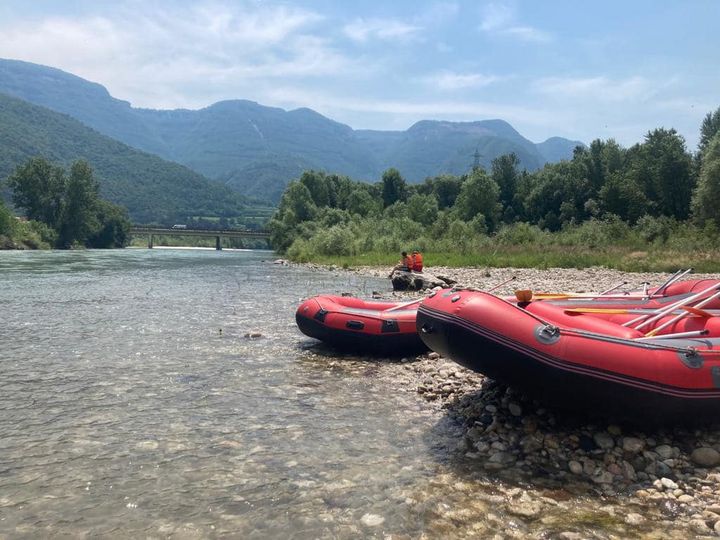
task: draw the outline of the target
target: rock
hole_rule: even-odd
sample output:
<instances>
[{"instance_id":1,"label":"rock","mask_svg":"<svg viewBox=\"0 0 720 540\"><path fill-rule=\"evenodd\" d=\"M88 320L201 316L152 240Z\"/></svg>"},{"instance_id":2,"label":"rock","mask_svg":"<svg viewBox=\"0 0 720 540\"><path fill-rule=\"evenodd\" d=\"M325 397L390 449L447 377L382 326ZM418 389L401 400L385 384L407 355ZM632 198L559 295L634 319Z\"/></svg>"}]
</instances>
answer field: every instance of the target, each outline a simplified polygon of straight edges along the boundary
<instances>
[{"instance_id":1,"label":"rock","mask_svg":"<svg viewBox=\"0 0 720 540\"><path fill-rule=\"evenodd\" d=\"M625 523L636 526L642 524L647 520L643 516L637 513L630 513L625 516Z\"/></svg>"},{"instance_id":2,"label":"rock","mask_svg":"<svg viewBox=\"0 0 720 540\"><path fill-rule=\"evenodd\" d=\"M663 477L659 480L663 488L667 490L674 490L679 488L678 484L669 478Z\"/></svg>"},{"instance_id":3,"label":"rock","mask_svg":"<svg viewBox=\"0 0 720 540\"><path fill-rule=\"evenodd\" d=\"M285 259L275 259L277 260L273 261L273 264L286 266L289 265L289 261L288 261Z\"/></svg>"},{"instance_id":4,"label":"rock","mask_svg":"<svg viewBox=\"0 0 720 540\"><path fill-rule=\"evenodd\" d=\"M380 525L385 522L385 518L379 515L367 513L362 516L360 520L362 524L368 527L375 527Z\"/></svg>"},{"instance_id":5,"label":"rock","mask_svg":"<svg viewBox=\"0 0 720 540\"><path fill-rule=\"evenodd\" d=\"M507 509L510 514L512 514L524 517L536 517L541 513L542 509L541 503L531 500L527 494L523 494L518 501L514 501L508 505Z\"/></svg>"},{"instance_id":6,"label":"rock","mask_svg":"<svg viewBox=\"0 0 720 540\"><path fill-rule=\"evenodd\" d=\"M607 429L608 433L609 433L613 436L618 436L622 434L622 432L621 428L617 425L609 425Z\"/></svg>"},{"instance_id":7,"label":"rock","mask_svg":"<svg viewBox=\"0 0 720 540\"><path fill-rule=\"evenodd\" d=\"M690 529L694 532L698 534L707 534L711 532L711 529L707 525L702 519L694 519L689 522Z\"/></svg>"},{"instance_id":8,"label":"rock","mask_svg":"<svg viewBox=\"0 0 720 540\"><path fill-rule=\"evenodd\" d=\"M671 447L667 445L662 445L658 446L654 449L657 454L663 459L667 459L672 457L673 452Z\"/></svg>"},{"instance_id":9,"label":"rock","mask_svg":"<svg viewBox=\"0 0 720 540\"><path fill-rule=\"evenodd\" d=\"M682 503L686 503L686 504L691 502L695 499L694 498L693 496L687 494L683 494L678 497L678 501Z\"/></svg>"},{"instance_id":10,"label":"rock","mask_svg":"<svg viewBox=\"0 0 720 540\"><path fill-rule=\"evenodd\" d=\"M571 472L576 475L579 475L583 473L583 465L577 461L572 460L568 463L568 467Z\"/></svg>"},{"instance_id":11,"label":"rock","mask_svg":"<svg viewBox=\"0 0 720 540\"><path fill-rule=\"evenodd\" d=\"M457 282L457 281L453 279L443 275L437 275L436 278L444 282L449 286L454 286Z\"/></svg>"},{"instance_id":12,"label":"rock","mask_svg":"<svg viewBox=\"0 0 720 540\"><path fill-rule=\"evenodd\" d=\"M508 408L510 412L513 416L521 416L522 412L522 409L520 405L516 403L512 402L508 405Z\"/></svg>"},{"instance_id":13,"label":"rock","mask_svg":"<svg viewBox=\"0 0 720 540\"><path fill-rule=\"evenodd\" d=\"M248 339L254 339L261 338L262 336L262 334L260 332L256 331L252 331L245 334L244 337Z\"/></svg>"},{"instance_id":14,"label":"rock","mask_svg":"<svg viewBox=\"0 0 720 540\"><path fill-rule=\"evenodd\" d=\"M624 437L622 442L623 450L630 453L639 453L644 449L645 443L643 440L635 437Z\"/></svg>"},{"instance_id":15,"label":"rock","mask_svg":"<svg viewBox=\"0 0 720 540\"><path fill-rule=\"evenodd\" d=\"M692 462L701 467L713 467L720 464L720 454L715 449L708 447L699 447L694 450L689 458L693 461Z\"/></svg>"},{"instance_id":16,"label":"rock","mask_svg":"<svg viewBox=\"0 0 720 540\"><path fill-rule=\"evenodd\" d=\"M393 290L400 291L418 291L438 286L443 287L449 287L448 283L426 272L420 273L395 270L389 275L392 282Z\"/></svg>"},{"instance_id":17,"label":"rock","mask_svg":"<svg viewBox=\"0 0 720 540\"><path fill-rule=\"evenodd\" d=\"M718 534L720 535L720 520L719 520L717 521L716 521L713 527L714 531Z\"/></svg>"},{"instance_id":18,"label":"rock","mask_svg":"<svg viewBox=\"0 0 720 540\"><path fill-rule=\"evenodd\" d=\"M605 432L598 432L593 435L593 440L598 447L602 449L610 449L614 447L614 442L613 438L609 433Z\"/></svg>"},{"instance_id":19,"label":"rock","mask_svg":"<svg viewBox=\"0 0 720 540\"><path fill-rule=\"evenodd\" d=\"M431 352L428 354L428 358L431 360L436 360L442 357L441 356L439 353L435 352Z\"/></svg>"}]
</instances>

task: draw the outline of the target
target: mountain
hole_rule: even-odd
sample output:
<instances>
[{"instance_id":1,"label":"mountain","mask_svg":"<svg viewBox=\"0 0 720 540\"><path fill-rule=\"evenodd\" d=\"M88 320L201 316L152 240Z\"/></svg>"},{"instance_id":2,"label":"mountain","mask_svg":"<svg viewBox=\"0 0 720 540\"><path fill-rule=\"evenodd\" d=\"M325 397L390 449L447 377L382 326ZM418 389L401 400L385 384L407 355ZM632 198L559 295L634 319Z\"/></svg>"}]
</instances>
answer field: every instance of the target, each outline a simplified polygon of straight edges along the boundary
<instances>
[{"instance_id":1,"label":"mountain","mask_svg":"<svg viewBox=\"0 0 720 540\"><path fill-rule=\"evenodd\" d=\"M157 110L134 108L127 102L113 98L104 87L57 69L19 61L0 59L0 91L71 116L102 133L134 147L179 163L245 194L276 201L289 181L308 168L343 174L362 180L377 180L388 167L396 167L409 182L420 182L426 177L444 173L460 174L470 170L477 150L482 165L488 167L493 159L505 153L516 152L523 167L533 171L550 161L571 158L574 147L582 143L556 137L537 145L522 136L509 124L501 120L470 122L420 121L404 131L355 130L306 108L287 111L244 100L223 101L199 110Z\"/></svg>"},{"instance_id":2,"label":"mountain","mask_svg":"<svg viewBox=\"0 0 720 540\"><path fill-rule=\"evenodd\" d=\"M169 223L192 216L237 216L243 208L244 200L237 192L208 179L181 165L163 160L157 156L140 151L99 133L70 117L7 95L0 94L0 180L4 180L17 167L32 157L41 156L53 162L67 166L76 159L85 159L90 163L99 182L101 196L113 202L127 207L131 218L138 223L160 222Z\"/></svg>"}]
</instances>

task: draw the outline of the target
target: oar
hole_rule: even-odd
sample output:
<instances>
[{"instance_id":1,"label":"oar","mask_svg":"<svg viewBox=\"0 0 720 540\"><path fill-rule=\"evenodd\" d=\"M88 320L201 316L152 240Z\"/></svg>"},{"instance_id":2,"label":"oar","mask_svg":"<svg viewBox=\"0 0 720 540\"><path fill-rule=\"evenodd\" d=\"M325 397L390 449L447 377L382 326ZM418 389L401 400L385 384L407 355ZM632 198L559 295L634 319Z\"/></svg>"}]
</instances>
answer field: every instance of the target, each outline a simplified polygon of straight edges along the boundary
<instances>
[{"instance_id":1,"label":"oar","mask_svg":"<svg viewBox=\"0 0 720 540\"><path fill-rule=\"evenodd\" d=\"M672 284L680 279L689 273L693 271L693 268L689 268L683 271L679 270L668 279L668 280L655 290L654 295L658 295L664 290Z\"/></svg>"},{"instance_id":2,"label":"oar","mask_svg":"<svg viewBox=\"0 0 720 540\"><path fill-rule=\"evenodd\" d=\"M708 329L694 331L682 332L657 336L646 336L633 339L636 341L641 341L663 339L672 339L683 338L698 337L706 335L710 332Z\"/></svg>"},{"instance_id":3,"label":"oar","mask_svg":"<svg viewBox=\"0 0 720 540\"><path fill-rule=\"evenodd\" d=\"M491 288L484 292L491 292L498 289L503 286L513 281L518 277L516 276L512 276L512 277L505 281Z\"/></svg>"},{"instance_id":4,"label":"oar","mask_svg":"<svg viewBox=\"0 0 720 540\"><path fill-rule=\"evenodd\" d=\"M687 310L682 313L667 321L656 328L645 334L648 337L654 336L660 331L687 316L692 312ZM720 290L717 290L714 294L699 303L695 308L701 308L708 303L718 297L720 297ZM648 323L647 322L638 326L637 329L638 329ZM688 306L686 306L679 306L684 308ZM716 287L716 289L720 289L720 287Z\"/></svg>"},{"instance_id":5,"label":"oar","mask_svg":"<svg viewBox=\"0 0 720 540\"><path fill-rule=\"evenodd\" d=\"M700 292L688 297L679 300L671 304L665 308L658 309L653 316L647 315L643 315L625 323L621 326L632 327L633 324L640 323L635 329L639 329L659 319L677 309L690 304L700 298L704 295L715 290L719 290L720 286L715 284Z\"/></svg>"},{"instance_id":6,"label":"oar","mask_svg":"<svg viewBox=\"0 0 720 540\"><path fill-rule=\"evenodd\" d=\"M421 298L414 300L410 301L399 304L398 305L391 308L389 308L383 311L389 312L387 311L394 311L402 309L421 302L426 298Z\"/></svg>"},{"instance_id":7,"label":"oar","mask_svg":"<svg viewBox=\"0 0 720 540\"><path fill-rule=\"evenodd\" d=\"M608 289L598 294L601 296L608 294L613 291L614 291L628 283L629 282L625 281Z\"/></svg>"}]
</instances>

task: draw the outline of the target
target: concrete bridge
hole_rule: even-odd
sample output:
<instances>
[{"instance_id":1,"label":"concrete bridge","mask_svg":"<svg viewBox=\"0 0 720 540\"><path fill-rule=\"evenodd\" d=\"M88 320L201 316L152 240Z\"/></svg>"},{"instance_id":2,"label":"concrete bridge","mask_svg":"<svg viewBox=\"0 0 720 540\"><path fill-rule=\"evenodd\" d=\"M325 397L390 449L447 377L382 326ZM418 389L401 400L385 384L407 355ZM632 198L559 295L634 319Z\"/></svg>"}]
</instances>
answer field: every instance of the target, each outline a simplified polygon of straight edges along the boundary
<instances>
[{"instance_id":1,"label":"concrete bridge","mask_svg":"<svg viewBox=\"0 0 720 540\"><path fill-rule=\"evenodd\" d=\"M216 250L222 250L222 245L221 240L223 237L230 238L246 238L269 239L270 233L266 231L240 230L219 230L199 229L177 228L141 227L131 227L130 234L134 236L141 235L148 235L148 248L153 248L154 235L191 236L215 237Z\"/></svg>"}]
</instances>

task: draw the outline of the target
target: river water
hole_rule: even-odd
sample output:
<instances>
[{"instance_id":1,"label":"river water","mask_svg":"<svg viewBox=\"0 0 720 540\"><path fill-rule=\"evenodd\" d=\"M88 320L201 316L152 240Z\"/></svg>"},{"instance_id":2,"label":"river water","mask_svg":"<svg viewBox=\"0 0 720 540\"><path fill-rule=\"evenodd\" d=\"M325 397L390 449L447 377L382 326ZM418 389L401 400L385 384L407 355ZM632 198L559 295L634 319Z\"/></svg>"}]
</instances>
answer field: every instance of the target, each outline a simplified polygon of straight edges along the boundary
<instances>
[{"instance_id":1,"label":"river water","mask_svg":"<svg viewBox=\"0 0 720 540\"><path fill-rule=\"evenodd\" d=\"M461 427L450 413L418 396L411 365L397 360L341 356L297 331L293 314L302 298L324 292L368 296L374 291L388 291L388 281L345 272L313 271L302 267L274 265L270 252L163 249L106 251L52 252L0 252L0 538L86 537L209 538L446 538L450 537L621 538L632 536L685 538L668 516L623 498L611 499L580 491L571 494L540 477L523 479L491 472L465 454ZM629 510L655 516L657 527L627 528L624 517Z\"/></svg>"},{"instance_id":2,"label":"river water","mask_svg":"<svg viewBox=\"0 0 720 540\"><path fill-rule=\"evenodd\" d=\"M130 250L55 252L0 252L0 536L104 536L294 538L378 536L388 533L416 536L431 526L432 516L413 505L412 492L429 488L446 467L447 445L453 443L453 426L413 392L400 392L378 373L377 361L337 357L297 331L293 313L301 298L321 292L365 294L388 288L388 281L272 265L270 252L195 250ZM258 330L262 338L245 337Z\"/></svg>"}]
</instances>

